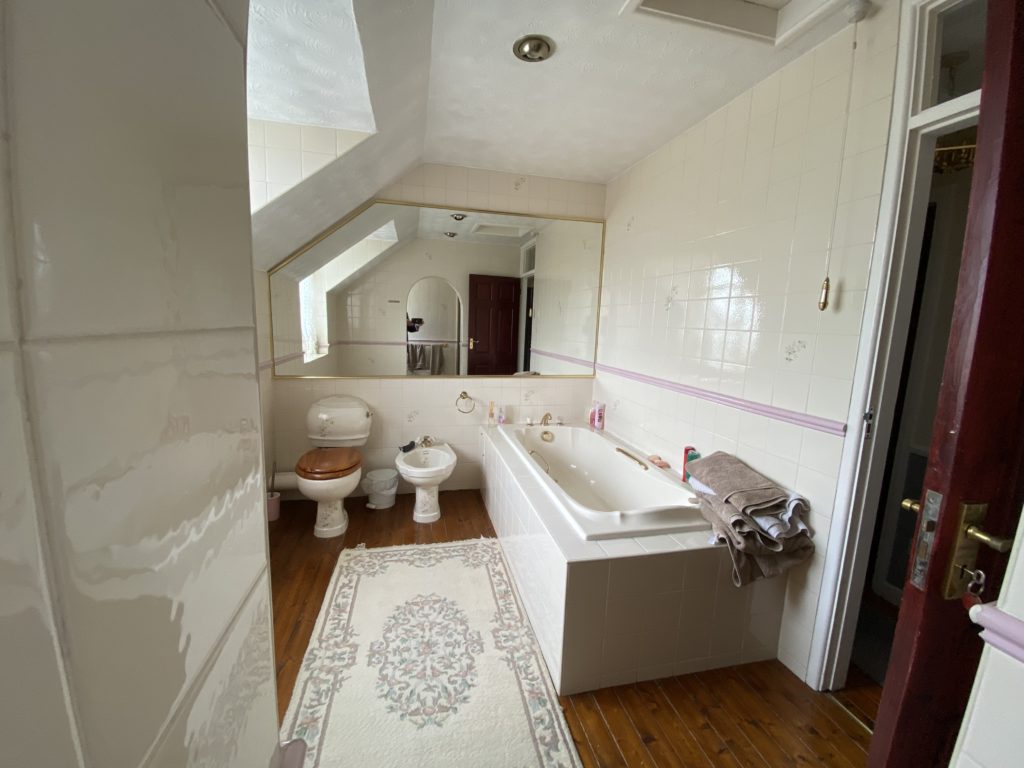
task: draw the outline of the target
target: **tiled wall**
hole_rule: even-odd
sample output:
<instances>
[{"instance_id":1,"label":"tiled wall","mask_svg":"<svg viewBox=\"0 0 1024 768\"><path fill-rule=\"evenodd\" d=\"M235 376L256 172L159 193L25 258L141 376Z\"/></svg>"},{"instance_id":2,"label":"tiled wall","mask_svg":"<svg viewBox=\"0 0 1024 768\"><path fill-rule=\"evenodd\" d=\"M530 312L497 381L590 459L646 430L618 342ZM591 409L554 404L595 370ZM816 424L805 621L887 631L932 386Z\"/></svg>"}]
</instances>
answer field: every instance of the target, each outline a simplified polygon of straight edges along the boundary
<instances>
[{"instance_id":1,"label":"tiled wall","mask_svg":"<svg viewBox=\"0 0 1024 768\"><path fill-rule=\"evenodd\" d=\"M370 135L364 132L250 119L248 123L248 136L250 187L250 203L252 211L257 210L347 152Z\"/></svg>"},{"instance_id":2,"label":"tiled wall","mask_svg":"<svg viewBox=\"0 0 1024 768\"><path fill-rule=\"evenodd\" d=\"M394 379L372 378L353 380L274 380L273 391L273 447L268 451L275 457L279 471L291 471L297 458L310 446L303 428L306 410L316 399L340 392L363 397L375 410L374 431L364 453L367 468L392 467L396 446L422 434L431 434L451 442L459 455L459 466L444 488L480 488L480 469L475 428L486 421L487 401L510 405L515 418L540 417L546 411L566 418L585 419L591 396L592 379L465 378L446 380ZM500 211L603 218L604 186L459 167L423 164L379 194L389 200L492 209ZM471 415L461 415L454 408L455 397L464 389L477 400L477 408ZM261 367L271 362L261 354ZM261 327L258 332L262 339L268 333Z\"/></svg>"},{"instance_id":3,"label":"tiled wall","mask_svg":"<svg viewBox=\"0 0 1024 768\"><path fill-rule=\"evenodd\" d=\"M588 373L592 368L597 331L602 237L601 225L586 222L556 221L548 224L536 237L536 264L533 277L534 285L531 347L538 352L531 356L530 369L543 373L569 374Z\"/></svg>"},{"instance_id":4,"label":"tiled wall","mask_svg":"<svg viewBox=\"0 0 1024 768\"><path fill-rule=\"evenodd\" d=\"M364 458L364 471L377 468L393 468L398 447L426 433L450 443L458 456L457 468L441 489L481 488L481 467L478 452L477 430L486 421L488 401L507 406L510 419L520 421L528 417L538 419L546 412L567 419L584 420L589 403L592 380L587 378L466 377L447 379L408 377L396 379L318 379L298 380L278 379L274 383L275 454L279 471L290 471L301 454L310 449L305 426L305 415L310 405L318 399L335 394L351 394L365 400L374 411L371 435L366 446L359 449ZM475 410L467 414L459 413L454 404L461 391L466 391L476 402ZM399 492L413 492L403 480Z\"/></svg>"},{"instance_id":5,"label":"tiled wall","mask_svg":"<svg viewBox=\"0 0 1024 768\"><path fill-rule=\"evenodd\" d=\"M0 557L0 568L4 575L4 598L0 606L0 689L6 692L0 704L0 735L4 744L5 758L15 765L81 766L78 730L72 712L72 703L63 687L65 671L41 542L39 490L24 382L23 347L17 310L8 139L9 121L5 90L0 88L0 424L0 530L4 530L4 542ZM0 6L0 39L5 39L4 10Z\"/></svg>"},{"instance_id":6,"label":"tiled wall","mask_svg":"<svg viewBox=\"0 0 1024 768\"><path fill-rule=\"evenodd\" d=\"M7 145L3 144L0 345L2 440L0 526L4 531L2 569L17 579L0 608L0 685L5 693L0 729L5 765L126 767L187 765L268 766L276 754L277 724L270 623L247 191L243 46L211 2L200 0L58 4L16 0L6 3L5 75L11 106L2 135L10 130L14 243L9 236ZM74 132L54 115L74 115ZM82 83L102 83L103 88L83 91Z\"/></svg>"},{"instance_id":7,"label":"tiled wall","mask_svg":"<svg viewBox=\"0 0 1024 768\"><path fill-rule=\"evenodd\" d=\"M608 402L608 429L645 450L661 453L678 466L684 445L734 452L765 473L810 498L818 552L810 562L790 573L779 656L798 675L805 676L831 518L880 194L894 71L898 3L881 4L865 22L849 27L682 134L608 185L605 269L595 397ZM828 311L818 312L818 295L829 250L833 291Z\"/></svg>"}]
</instances>

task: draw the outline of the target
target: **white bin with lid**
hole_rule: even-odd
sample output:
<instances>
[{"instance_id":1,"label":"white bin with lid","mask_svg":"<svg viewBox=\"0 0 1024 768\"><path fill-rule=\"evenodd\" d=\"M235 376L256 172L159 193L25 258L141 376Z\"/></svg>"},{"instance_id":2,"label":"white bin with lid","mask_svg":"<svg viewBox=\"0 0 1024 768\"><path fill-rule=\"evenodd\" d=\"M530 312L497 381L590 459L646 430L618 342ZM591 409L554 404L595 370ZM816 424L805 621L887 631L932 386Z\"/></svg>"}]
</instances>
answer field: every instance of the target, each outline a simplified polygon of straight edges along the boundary
<instances>
[{"instance_id":1,"label":"white bin with lid","mask_svg":"<svg viewBox=\"0 0 1024 768\"><path fill-rule=\"evenodd\" d=\"M386 509L394 506L398 483L398 473L395 469L386 468L369 471L365 474L361 484L362 488L368 495L367 509Z\"/></svg>"}]
</instances>

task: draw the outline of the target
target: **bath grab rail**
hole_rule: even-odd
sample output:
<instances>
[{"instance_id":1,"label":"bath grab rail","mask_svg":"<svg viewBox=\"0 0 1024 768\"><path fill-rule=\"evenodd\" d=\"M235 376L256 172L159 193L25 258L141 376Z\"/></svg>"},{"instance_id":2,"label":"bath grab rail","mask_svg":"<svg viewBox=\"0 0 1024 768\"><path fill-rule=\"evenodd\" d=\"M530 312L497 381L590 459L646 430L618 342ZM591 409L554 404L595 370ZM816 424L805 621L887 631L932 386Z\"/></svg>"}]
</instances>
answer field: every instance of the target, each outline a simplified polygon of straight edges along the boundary
<instances>
[{"instance_id":1,"label":"bath grab rail","mask_svg":"<svg viewBox=\"0 0 1024 768\"><path fill-rule=\"evenodd\" d=\"M633 461L640 465L640 466L645 472L649 469L648 465L644 462L628 451L620 447L616 447L616 451L624 455Z\"/></svg>"},{"instance_id":2,"label":"bath grab rail","mask_svg":"<svg viewBox=\"0 0 1024 768\"><path fill-rule=\"evenodd\" d=\"M531 449L528 454L544 462L544 466L542 468L544 469L545 473L550 475L550 466L546 459L538 452L532 449Z\"/></svg>"}]
</instances>

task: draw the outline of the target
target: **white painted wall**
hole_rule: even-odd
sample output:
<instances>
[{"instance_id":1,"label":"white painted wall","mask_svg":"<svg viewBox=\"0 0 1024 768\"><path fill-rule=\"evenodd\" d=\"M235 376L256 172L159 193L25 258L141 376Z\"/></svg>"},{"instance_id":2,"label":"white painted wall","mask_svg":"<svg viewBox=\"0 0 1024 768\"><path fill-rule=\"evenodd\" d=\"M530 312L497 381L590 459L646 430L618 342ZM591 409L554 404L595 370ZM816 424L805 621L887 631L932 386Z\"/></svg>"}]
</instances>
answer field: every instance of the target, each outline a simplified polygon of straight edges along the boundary
<instances>
[{"instance_id":1,"label":"white painted wall","mask_svg":"<svg viewBox=\"0 0 1024 768\"><path fill-rule=\"evenodd\" d=\"M245 144L244 29L234 3L223 16L210 0L107 0L101 3L13 0L0 6L6 17L3 63L9 104L0 159L0 303L0 455L0 565L5 575L0 615L0 684L5 693L0 729L5 765L176 768L186 765L269 766L277 750L277 722L268 579Z\"/></svg>"},{"instance_id":2,"label":"white painted wall","mask_svg":"<svg viewBox=\"0 0 1024 768\"><path fill-rule=\"evenodd\" d=\"M1018 764L1024 751L1024 730L1020 726L1020 708L1021 692L1024 688L1024 664L1002 652L986 645L983 651L970 700L967 707L951 763L956 768L999 768ZM1020 621L1024 621L1024 570L1021 529L1018 529L1007 572L997 602L999 608Z\"/></svg>"},{"instance_id":3,"label":"white painted wall","mask_svg":"<svg viewBox=\"0 0 1024 768\"><path fill-rule=\"evenodd\" d=\"M846 422L882 179L895 62L898 3L887 3L861 24L847 28L683 133L608 185L606 245L598 363L696 388L696 397L598 370L594 396L609 403L608 428L643 449L662 454L679 466L683 445L694 444L705 454L718 449L733 452L766 474L810 498L817 550L814 558L790 573L778 657L801 678L806 675L844 438L761 414L765 407ZM816 307L828 249L832 248L832 303L823 314ZM740 399L746 408L714 402L716 395Z\"/></svg>"}]
</instances>

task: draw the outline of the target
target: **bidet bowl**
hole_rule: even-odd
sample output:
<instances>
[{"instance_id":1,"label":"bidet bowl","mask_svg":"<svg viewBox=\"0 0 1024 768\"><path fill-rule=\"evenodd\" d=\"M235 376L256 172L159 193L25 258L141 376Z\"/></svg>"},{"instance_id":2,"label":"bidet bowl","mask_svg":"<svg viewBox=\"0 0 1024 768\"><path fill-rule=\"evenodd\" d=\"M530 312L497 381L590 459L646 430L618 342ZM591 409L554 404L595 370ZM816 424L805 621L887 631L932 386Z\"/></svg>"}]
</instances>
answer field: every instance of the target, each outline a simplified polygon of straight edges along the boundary
<instances>
[{"instance_id":1,"label":"bidet bowl","mask_svg":"<svg viewBox=\"0 0 1024 768\"><path fill-rule=\"evenodd\" d=\"M438 486L451 475L455 467L457 458L453 450L446 443L437 443L428 447L418 447L408 452L400 452L396 458L395 464L401 476L416 488L416 499L413 517L416 523L430 523L439 519L440 513L438 498Z\"/></svg>"},{"instance_id":2,"label":"bidet bowl","mask_svg":"<svg viewBox=\"0 0 1024 768\"><path fill-rule=\"evenodd\" d=\"M439 443L429 447L418 447L408 452L398 454L396 458L396 467L403 478L415 485L429 485L429 482L417 483L417 481L434 481L433 484L438 484L449 477L454 469L457 459L453 450L446 443Z\"/></svg>"}]
</instances>

